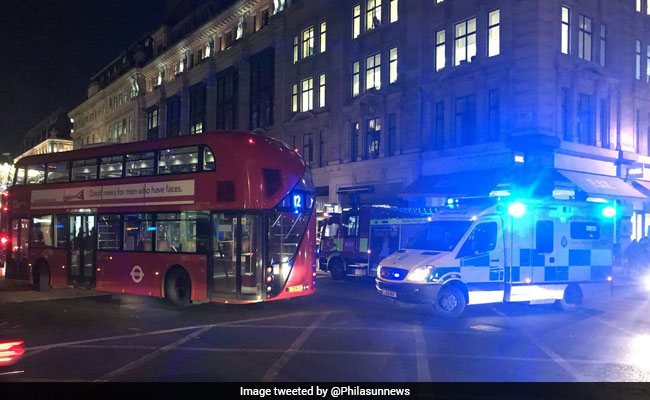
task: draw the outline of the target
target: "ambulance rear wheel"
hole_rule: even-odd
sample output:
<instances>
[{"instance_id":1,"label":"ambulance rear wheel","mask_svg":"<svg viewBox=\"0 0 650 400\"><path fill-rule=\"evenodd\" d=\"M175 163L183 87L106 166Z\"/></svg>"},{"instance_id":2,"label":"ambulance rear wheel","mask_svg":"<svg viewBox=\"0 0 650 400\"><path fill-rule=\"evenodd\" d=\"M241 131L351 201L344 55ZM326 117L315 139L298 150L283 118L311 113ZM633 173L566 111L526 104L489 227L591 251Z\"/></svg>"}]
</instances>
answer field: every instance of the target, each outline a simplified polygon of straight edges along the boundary
<instances>
[{"instance_id":1,"label":"ambulance rear wheel","mask_svg":"<svg viewBox=\"0 0 650 400\"><path fill-rule=\"evenodd\" d=\"M343 280L346 276L345 266L342 260L338 258L332 258L328 263L331 275L333 280Z\"/></svg>"},{"instance_id":2,"label":"ambulance rear wheel","mask_svg":"<svg viewBox=\"0 0 650 400\"><path fill-rule=\"evenodd\" d=\"M457 318L463 313L466 306L466 300L464 294L457 288L455 286L447 285L440 289L438 296L434 305L434 311L436 315L445 318Z\"/></svg>"},{"instance_id":3,"label":"ambulance rear wheel","mask_svg":"<svg viewBox=\"0 0 650 400\"><path fill-rule=\"evenodd\" d=\"M568 285L564 292L563 298L559 300L556 300L555 305L560 310L567 312L575 311L582 303L583 299L583 293L578 285Z\"/></svg>"}]
</instances>

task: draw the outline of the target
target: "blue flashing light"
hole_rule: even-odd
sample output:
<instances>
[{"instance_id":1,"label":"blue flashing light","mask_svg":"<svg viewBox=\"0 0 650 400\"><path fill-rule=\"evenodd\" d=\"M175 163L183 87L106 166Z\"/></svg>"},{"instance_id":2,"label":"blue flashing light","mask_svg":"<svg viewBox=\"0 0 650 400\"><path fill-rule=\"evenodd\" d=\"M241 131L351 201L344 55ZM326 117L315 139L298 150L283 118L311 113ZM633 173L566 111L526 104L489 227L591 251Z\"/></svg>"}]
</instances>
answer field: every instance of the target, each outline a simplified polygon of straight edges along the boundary
<instances>
[{"instance_id":1,"label":"blue flashing light","mask_svg":"<svg viewBox=\"0 0 650 400\"><path fill-rule=\"evenodd\" d=\"M447 204L450 205L454 204L454 200L453 198L449 198L447 201Z\"/></svg>"},{"instance_id":2,"label":"blue flashing light","mask_svg":"<svg viewBox=\"0 0 650 400\"><path fill-rule=\"evenodd\" d=\"M526 207L523 203L515 202L510 205L508 209L508 213L512 216L516 218L519 218L526 214Z\"/></svg>"},{"instance_id":3,"label":"blue flashing light","mask_svg":"<svg viewBox=\"0 0 650 400\"><path fill-rule=\"evenodd\" d=\"M155 227L147 227L147 231L155 231L158 229Z\"/></svg>"},{"instance_id":4,"label":"blue flashing light","mask_svg":"<svg viewBox=\"0 0 650 400\"><path fill-rule=\"evenodd\" d=\"M616 210L614 207L610 206L606 206L602 211L603 216L609 218L614 217L616 214Z\"/></svg>"}]
</instances>

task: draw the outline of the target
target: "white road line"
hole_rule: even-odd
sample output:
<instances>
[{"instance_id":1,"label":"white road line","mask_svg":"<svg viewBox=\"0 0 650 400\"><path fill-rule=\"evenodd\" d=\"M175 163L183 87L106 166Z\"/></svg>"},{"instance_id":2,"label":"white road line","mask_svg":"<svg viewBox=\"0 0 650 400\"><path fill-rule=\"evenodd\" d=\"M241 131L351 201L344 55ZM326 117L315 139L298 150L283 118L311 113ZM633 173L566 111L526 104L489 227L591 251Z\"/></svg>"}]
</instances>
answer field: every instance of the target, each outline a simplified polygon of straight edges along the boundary
<instances>
[{"instance_id":1,"label":"white road line","mask_svg":"<svg viewBox=\"0 0 650 400\"><path fill-rule=\"evenodd\" d=\"M426 356L427 351L426 348L426 344L421 323L413 327L413 333L415 337L416 357L416 362L418 382L431 382L431 377L429 365L429 360Z\"/></svg>"},{"instance_id":2,"label":"white road line","mask_svg":"<svg viewBox=\"0 0 650 400\"><path fill-rule=\"evenodd\" d=\"M558 354L551 349L545 344L540 340L532 334L527 333L522 331L532 343L547 355L551 359L563 368L575 381L580 382L586 382L591 381L574 367L566 360Z\"/></svg>"},{"instance_id":3,"label":"white road line","mask_svg":"<svg viewBox=\"0 0 650 400\"><path fill-rule=\"evenodd\" d=\"M113 371L95 380L95 382L105 382L110 381L123 374L153 359L158 356L175 348L191 340L212 328L213 327L205 327L194 332L174 342L156 350Z\"/></svg>"},{"instance_id":4,"label":"white road line","mask_svg":"<svg viewBox=\"0 0 650 400\"><path fill-rule=\"evenodd\" d=\"M593 320L607 326L615 329L626 334L631 336L635 336L639 334L632 331L614 324L608 321L595 317Z\"/></svg>"},{"instance_id":5,"label":"white road line","mask_svg":"<svg viewBox=\"0 0 650 400\"><path fill-rule=\"evenodd\" d=\"M506 314L494 307L493 307L490 309L498 315L501 316L507 316L507 314Z\"/></svg>"},{"instance_id":6,"label":"white road line","mask_svg":"<svg viewBox=\"0 0 650 400\"><path fill-rule=\"evenodd\" d=\"M261 379L262 382L272 382L280 371L286 364L296 353L321 322L327 318L332 312L325 312L320 315L308 328L303 331L300 335L284 353L282 357L280 358L272 365Z\"/></svg>"},{"instance_id":7,"label":"white road line","mask_svg":"<svg viewBox=\"0 0 650 400\"><path fill-rule=\"evenodd\" d=\"M215 324L201 325L169 329L157 331L120 335L98 338L50 344L46 345L36 346L25 348L26 352L22 359L39 353L54 348L66 347L74 345L92 343L104 341L135 338L146 336L157 335L195 330L210 327L218 327L231 326L240 323L246 323L263 321L289 317L316 315L321 314L320 312L314 312L312 313L297 313L283 314L275 316L248 319L244 320L230 321Z\"/></svg>"}]
</instances>

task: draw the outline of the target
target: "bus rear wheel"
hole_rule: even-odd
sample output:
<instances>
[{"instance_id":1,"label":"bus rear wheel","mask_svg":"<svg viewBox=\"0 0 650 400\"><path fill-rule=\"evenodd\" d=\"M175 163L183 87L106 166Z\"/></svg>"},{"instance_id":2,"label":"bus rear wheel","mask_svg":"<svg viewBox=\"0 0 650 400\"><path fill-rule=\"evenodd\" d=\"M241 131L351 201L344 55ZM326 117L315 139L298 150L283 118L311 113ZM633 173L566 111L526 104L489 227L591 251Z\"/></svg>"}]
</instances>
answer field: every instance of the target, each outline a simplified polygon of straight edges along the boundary
<instances>
[{"instance_id":1,"label":"bus rear wheel","mask_svg":"<svg viewBox=\"0 0 650 400\"><path fill-rule=\"evenodd\" d=\"M555 305L560 310L567 312L575 311L582 304L583 298L583 293L578 285L568 285L565 289L562 299L556 300Z\"/></svg>"},{"instance_id":2,"label":"bus rear wheel","mask_svg":"<svg viewBox=\"0 0 650 400\"><path fill-rule=\"evenodd\" d=\"M464 311L467 303L464 294L456 286L446 285L440 289L434 307L435 314L441 317L450 319L459 317Z\"/></svg>"},{"instance_id":3,"label":"bus rear wheel","mask_svg":"<svg viewBox=\"0 0 650 400\"><path fill-rule=\"evenodd\" d=\"M333 280L343 280L346 276L345 264L341 259L337 258L332 258L328 263L329 269Z\"/></svg>"},{"instance_id":4,"label":"bus rear wheel","mask_svg":"<svg viewBox=\"0 0 650 400\"><path fill-rule=\"evenodd\" d=\"M183 307L189 305L191 301L191 281L187 273L181 269L174 269L168 273L165 282L165 298L178 307Z\"/></svg>"}]
</instances>

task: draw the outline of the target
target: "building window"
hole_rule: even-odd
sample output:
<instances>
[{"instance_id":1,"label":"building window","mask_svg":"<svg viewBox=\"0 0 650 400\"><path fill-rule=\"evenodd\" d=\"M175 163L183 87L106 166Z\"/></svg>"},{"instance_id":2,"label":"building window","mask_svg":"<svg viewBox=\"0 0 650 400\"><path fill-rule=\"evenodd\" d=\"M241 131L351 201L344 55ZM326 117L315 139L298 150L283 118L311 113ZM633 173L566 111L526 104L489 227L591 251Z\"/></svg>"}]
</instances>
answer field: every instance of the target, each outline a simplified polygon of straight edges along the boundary
<instances>
[{"instance_id":1,"label":"building window","mask_svg":"<svg viewBox=\"0 0 650 400\"><path fill-rule=\"evenodd\" d=\"M399 7L398 4L398 0L390 0L390 11L389 22L392 23L397 22L399 18L398 11Z\"/></svg>"},{"instance_id":2,"label":"building window","mask_svg":"<svg viewBox=\"0 0 650 400\"><path fill-rule=\"evenodd\" d=\"M435 65L436 71L443 69L446 65L446 60L445 37L445 29L436 32L435 61Z\"/></svg>"},{"instance_id":3,"label":"building window","mask_svg":"<svg viewBox=\"0 0 650 400\"><path fill-rule=\"evenodd\" d=\"M641 0L636 0L636 10L637 12L641 12L642 8L642 4Z\"/></svg>"},{"instance_id":4,"label":"building window","mask_svg":"<svg viewBox=\"0 0 650 400\"><path fill-rule=\"evenodd\" d=\"M323 156L325 143L324 140L324 132L322 129L319 133L319 137L318 156L318 166L323 168L324 162Z\"/></svg>"},{"instance_id":5,"label":"building window","mask_svg":"<svg viewBox=\"0 0 650 400\"><path fill-rule=\"evenodd\" d=\"M635 69L636 71L635 76L637 80L641 80L641 42L640 40L636 40L636 47L635 45L636 53L636 62Z\"/></svg>"},{"instance_id":6,"label":"building window","mask_svg":"<svg viewBox=\"0 0 650 400\"><path fill-rule=\"evenodd\" d=\"M578 57L587 61L592 61L592 19L583 15L579 15L579 48Z\"/></svg>"},{"instance_id":7,"label":"building window","mask_svg":"<svg viewBox=\"0 0 650 400\"><path fill-rule=\"evenodd\" d=\"M275 70L275 53L272 47L254 55L250 59L250 90L249 94L250 100L250 130L260 127L267 127L273 125L273 106L274 92Z\"/></svg>"},{"instance_id":8,"label":"building window","mask_svg":"<svg viewBox=\"0 0 650 400\"><path fill-rule=\"evenodd\" d=\"M561 52L564 54L570 54L570 10L567 6L562 6L561 25Z\"/></svg>"},{"instance_id":9,"label":"building window","mask_svg":"<svg viewBox=\"0 0 650 400\"><path fill-rule=\"evenodd\" d=\"M180 114L181 104L179 95L174 97L167 99L167 107L166 111L167 117L166 133L167 137L179 136L181 127L180 120Z\"/></svg>"},{"instance_id":10,"label":"building window","mask_svg":"<svg viewBox=\"0 0 650 400\"><path fill-rule=\"evenodd\" d=\"M601 99L600 104L600 135L601 147L606 148L610 148L610 113L609 100L605 99Z\"/></svg>"},{"instance_id":11,"label":"building window","mask_svg":"<svg viewBox=\"0 0 650 400\"><path fill-rule=\"evenodd\" d=\"M353 8L353 24L352 28L353 34L353 39L358 37L360 35L361 31L361 6L356 4Z\"/></svg>"},{"instance_id":12,"label":"building window","mask_svg":"<svg viewBox=\"0 0 650 400\"><path fill-rule=\"evenodd\" d=\"M303 112L309 111L313 109L313 78L309 78L301 81L301 104L300 111Z\"/></svg>"},{"instance_id":13,"label":"building window","mask_svg":"<svg viewBox=\"0 0 650 400\"><path fill-rule=\"evenodd\" d=\"M499 89L494 89L489 91L488 107L489 109L489 120L488 141L498 141L500 132L500 97Z\"/></svg>"},{"instance_id":14,"label":"building window","mask_svg":"<svg viewBox=\"0 0 650 400\"><path fill-rule=\"evenodd\" d=\"M578 116L577 125L577 129L580 143L588 145L595 145L594 119L593 104L592 96L581 93L579 95L577 118Z\"/></svg>"},{"instance_id":15,"label":"building window","mask_svg":"<svg viewBox=\"0 0 650 400\"><path fill-rule=\"evenodd\" d=\"M326 22L322 22L320 26L320 52L322 53L326 52L326 28L327 30Z\"/></svg>"},{"instance_id":16,"label":"building window","mask_svg":"<svg viewBox=\"0 0 650 400\"><path fill-rule=\"evenodd\" d=\"M358 151L359 129L359 122L352 122L351 125L350 158L350 162L355 162L358 157Z\"/></svg>"},{"instance_id":17,"label":"building window","mask_svg":"<svg viewBox=\"0 0 650 400\"><path fill-rule=\"evenodd\" d=\"M565 141L573 141L572 135L569 129L569 122L571 106L570 103L570 94L568 88L561 88L561 124L562 136Z\"/></svg>"},{"instance_id":18,"label":"building window","mask_svg":"<svg viewBox=\"0 0 650 400\"><path fill-rule=\"evenodd\" d=\"M389 84L392 84L397 81L398 75L398 58L397 49L398 48L394 47L389 50Z\"/></svg>"},{"instance_id":19,"label":"building window","mask_svg":"<svg viewBox=\"0 0 650 400\"><path fill-rule=\"evenodd\" d=\"M460 65L462 61L471 62L473 57L476 55L476 18L473 18L455 25L455 64L456 66Z\"/></svg>"},{"instance_id":20,"label":"building window","mask_svg":"<svg viewBox=\"0 0 650 400\"><path fill-rule=\"evenodd\" d=\"M314 53L314 27L310 27L302 32L302 57L303 59L313 55Z\"/></svg>"},{"instance_id":21,"label":"building window","mask_svg":"<svg viewBox=\"0 0 650 400\"><path fill-rule=\"evenodd\" d=\"M396 114L391 112L388 116L388 156L392 156L397 154L397 141L396 118Z\"/></svg>"},{"instance_id":22,"label":"building window","mask_svg":"<svg viewBox=\"0 0 650 400\"><path fill-rule=\"evenodd\" d=\"M366 158L370 159L374 159L379 157L380 136L381 130L381 120L378 118L367 120L367 131L366 135L367 141L367 151Z\"/></svg>"},{"instance_id":23,"label":"building window","mask_svg":"<svg viewBox=\"0 0 650 400\"><path fill-rule=\"evenodd\" d=\"M325 74L321 74L319 77L319 106L321 107L325 107L326 103L326 91L325 93L326 87L326 79Z\"/></svg>"},{"instance_id":24,"label":"building window","mask_svg":"<svg viewBox=\"0 0 650 400\"><path fill-rule=\"evenodd\" d=\"M379 27L381 23L381 0L367 0L366 5L366 31L368 31Z\"/></svg>"},{"instance_id":25,"label":"building window","mask_svg":"<svg viewBox=\"0 0 650 400\"><path fill-rule=\"evenodd\" d=\"M159 113L158 106L154 108L149 110L147 114L147 137L149 140L153 139L158 138L158 123Z\"/></svg>"},{"instance_id":26,"label":"building window","mask_svg":"<svg viewBox=\"0 0 650 400\"><path fill-rule=\"evenodd\" d=\"M217 90L216 113L216 127L220 130L224 130L237 129L238 123L238 97L239 75L237 68L231 67L217 74L216 81Z\"/></svg>"},{"instance_id":27,"label":"building window","mask_svg":"<svg viewBox=\"0 0 650 400\"><path fill-rule=\"evenodd\" d=\"M293 39L293 62L294 64L298 62L299 60L299 40L298 36L294 36Z\"/></svg>"},{"instance_id":28,"label":"building window","mask_svg":"<svg viewBox=\"0 0 650 400\"><path fill-rule=\"evenodd\" d=\"M313 144L312 135L310 134L306 134L304 135L303 136L303 153L302 155L304 160L307 165L311 165L313 161Z\"/></svg>"},{"instance_id":29,"label":"building window","mask_svg":"<svg viewBox=\"0 0 650 400\"><path fill-rule=\"evenodd\" d=\"M606 40L607 30L606 25L602 24L601 23L600 30L600 50L599 54L600 60L600 65L604 67L606 66Z\"/></svg>"},{"instance_id":30,"label":"building window","mask_svg":"<svg viewBox=\"0 0 650 400\"><path fill-rule=\"evenodd\" d=\"M355 97L359 95L360 93L360 63L356 61L353 65L353 69L352 90L352 96Z\"/></svg>"},{"instance_id":31,"label":"building window","mask_svg":"<svg viewBox=\"0 0 650 400\"><path fill-rule=\"evenodd\" d=\"M380 53L367 57L366 62L366 90L373 88L379 90L381 87L381 54Z\"/></svg>"},{"instance_id":32,"label":"building window","mask_svg":"<svg viewBox=\"0 0 650 400\"><path fill-rule=\"evenodd\" d=\"M500 54L500 10L494 10L488 14L488 57L496 56Z\"/></svg>"},{"instance_id":33,"label":"building window","mask_svg":"<svg viewBox=\"0 0 650 400\"><path fill-rule=\"evenodd\" d=\"M646 81L650 83L650 45L647 45L646 54Z\"/></svg>"},{"instance_id":34,"label":"building window","mask_svg":"<svg viewBox=\"0 0 650 400\"><path fill-rule=\"evenodd\" d=\"M455 107L455 120L456 124L455 129L455 137L457 141L459 137L462 146L476 144L477 142L476 127L477 123L476 116L476 94L467 96L456 98Z\"/></svg>"},{"instance_id":35,"label":"building window","mask_svg":"<svg viewBox=\"0 0 650 400\"><path fill-rule=\"evenodd\" d=\"M298 90L298 86L299 85L296 84L292 85L292 112L298 112L298 106L299 100L298 102L299 97Z\"/></svg>"},{"instance_id":36,"label":"building window","mask_svg":"<svg viewBox=\"0 0 650 400\"><path fill-rule=\"evenodd\" d=\"M445 104L443 100L439 102L435 103L434 107L435 119L434 133L433 148L437 150L443 149L444 145L444 124Z\"/></svg>"},{"instance_id":37,"label":"building window","mask_svg":"<svg viewBox=\"0 0 650 400\"><path fill-rule=\"evenodd\" d=\"M189 114L190 134L199 134L204 132L204 127L206 111L206 93L207 89L205 84L199 84L190 88Z\"/></svg>"},{"instance_id":38,"label":"building window","mask_svg":"<svg viewBox=\"0 0 650 400\"><path fill-rule=\"evenodd\" d=\"M636 147L635 148L637 153L641 154L641 112L640 110L636 110L635 128L636 134L636 144L635 142Z\"/></svg>"}]
</instances>

